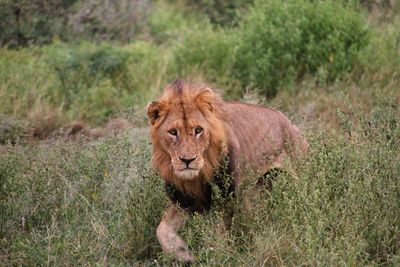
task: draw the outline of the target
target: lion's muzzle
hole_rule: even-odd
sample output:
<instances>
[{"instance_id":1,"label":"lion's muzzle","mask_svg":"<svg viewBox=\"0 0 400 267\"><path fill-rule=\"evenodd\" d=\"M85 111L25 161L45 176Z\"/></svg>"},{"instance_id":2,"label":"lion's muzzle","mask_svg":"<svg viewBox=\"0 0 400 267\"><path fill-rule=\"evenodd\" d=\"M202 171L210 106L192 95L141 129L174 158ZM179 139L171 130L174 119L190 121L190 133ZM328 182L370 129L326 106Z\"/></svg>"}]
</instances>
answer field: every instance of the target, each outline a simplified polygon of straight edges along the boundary
<instances>
[{"instance_id":1,"label":"lion's muzzle","mask_svg":"<svg viewBox=\"0 0 400 267\"><path fill-rule=\"evenodd\" d=\"M183 169L185 170L175 171L176 176L182 179L186 180L190 180L195 178L199 176L200 171L199 170L191 169Z\"/></svg>"},{"instance_id":2,"label":"lion's muzzle","mask_svg":"<svg viewBox=\"0 0 400 267\"><path fill-rule=\"evenodd\" d=\"M195 157L189 158L189 159L181 157L179 157L180 160L186 164L186 168L190 168L189 166L191 162L194 162L192 161L196 160L197 156L196 154Z\"/></svg>"},{"instance_id":3,"label":"lion's muzzle","mask_svg":"<svg viewBox=\"0 0 400 267\"><path fill-rule=\"evenodd\" d=\"M193 179L199 175L200 171L204 164L204 160L200 157L197 155L193 155L195 156L184 156L186 157L179 156L174 160L172 160L172 165L173 165L176 176L182 179L190 180Z\"/></svg>"}]
</instances>

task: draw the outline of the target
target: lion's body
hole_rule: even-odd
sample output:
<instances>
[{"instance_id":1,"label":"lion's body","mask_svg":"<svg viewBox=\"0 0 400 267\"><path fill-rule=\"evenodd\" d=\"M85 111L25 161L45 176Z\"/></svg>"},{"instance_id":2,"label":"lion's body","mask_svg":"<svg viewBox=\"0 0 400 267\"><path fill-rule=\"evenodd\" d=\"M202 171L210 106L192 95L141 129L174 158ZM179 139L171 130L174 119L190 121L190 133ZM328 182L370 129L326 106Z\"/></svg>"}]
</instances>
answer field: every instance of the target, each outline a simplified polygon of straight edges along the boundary
<instances>
[{"instance_id":1,"label":"lion's body","mask_svg":"<svg viewBox=\"0 0 400 267\"><path fill-rule=\"evenodd\" d=\"M228 158L228 172L233 177L232 188L237 187L245 177L246 170L251 169L260 174L266 173L270 168L280 168L287 157L305 152L308 147L307 142L302 138L298 129L280 111L248 104L224 102L208 88L190 83L178 81L167 87L160 99L148 105L148 113L151 123L151 134L153 145L153 164L166 182L170 198L175 206L177 204L186 210L199 211L207 209L211 200L209 184L215 181L214 174L218 169L222 160ZM191 261L194 259L184 242L176 234L177 229L182 226L183 216L174 205L166 209L164 216L157 230L157 236L164 250L175 255L178 259Z\"/></svg>"},{"instance_id":2,"label":"lion's body","mask_svg":"<svg viewBox=\"0 0 400 267\"><path fill-rule=\"evenodd\" d=\"M270 168L280 168L286 156L300 153L307 150L308 144L301 136L298 128L291 123L282 113L276 110L242 103L225 103L224 108L227 114L227 121L230 131L228 140L229 144L229 156L235 165L234 175L236 179L236 184L240 184L241 180L245 179L244 172L250 168L260 174L267 172Z\"/></svg>"}]
</instances>

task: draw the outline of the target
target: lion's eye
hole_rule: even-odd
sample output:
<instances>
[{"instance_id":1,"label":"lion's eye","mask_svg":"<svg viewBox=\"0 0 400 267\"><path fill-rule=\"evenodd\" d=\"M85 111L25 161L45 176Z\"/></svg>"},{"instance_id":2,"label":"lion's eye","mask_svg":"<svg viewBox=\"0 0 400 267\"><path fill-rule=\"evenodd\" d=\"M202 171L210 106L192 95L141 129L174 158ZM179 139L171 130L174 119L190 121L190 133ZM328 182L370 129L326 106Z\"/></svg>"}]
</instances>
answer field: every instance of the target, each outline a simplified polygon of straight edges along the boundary
<instances>
[{"instance_id":1,"label":"lion's eye","mask_svg":"<svg viewBox=\"0 0 400 267\"><path fill-rule=\"evenodd\" d=\"M196 135L201 133L203 130L203 128L198 126L198 127L195 128L195 133Z\"/></svg>"},{"instance_id":2,"label":"lion's eye","mask_svg":"<svg viewBox=\"0 0 400 267\"><path fill-rule=\"evenodd\" d=\"M170 135L177 136L177 130L174 128L168 131L168 132Z\"/></svg>"}]
</instances>

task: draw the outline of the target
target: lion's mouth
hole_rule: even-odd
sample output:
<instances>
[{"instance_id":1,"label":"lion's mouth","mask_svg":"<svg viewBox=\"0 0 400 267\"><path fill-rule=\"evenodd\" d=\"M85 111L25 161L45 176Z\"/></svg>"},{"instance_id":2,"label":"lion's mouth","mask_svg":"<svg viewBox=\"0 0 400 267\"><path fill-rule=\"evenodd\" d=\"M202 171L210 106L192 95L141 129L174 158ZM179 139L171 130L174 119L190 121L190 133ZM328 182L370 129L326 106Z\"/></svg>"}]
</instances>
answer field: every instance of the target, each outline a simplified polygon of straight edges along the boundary
<instances>
[{"instance_id":1,"label":"lion's mouth","mask_svg":"<svg viewBox=\"0 0 400 267\"><path fill-rule=\"evenodd\" d=\"M197 169L189 167L185 167L187 168L184 168L180 170L177 170L181 172L182 171L193 170L197 171Z\"/></svg>"},{"instance_id":2,"label":"lion's mouth","mask_svg":"<svg viewBox=\"0 0 400 267\"><path fill-rule=\"evenodd\" d=\"M179 170L175 171L176 176L177 176L182 179L186 179L189 180L194 178L198 176L200 171L198 169L194 169L189 167L190 168L186 168Z\"/></svg>"}]
</instances>

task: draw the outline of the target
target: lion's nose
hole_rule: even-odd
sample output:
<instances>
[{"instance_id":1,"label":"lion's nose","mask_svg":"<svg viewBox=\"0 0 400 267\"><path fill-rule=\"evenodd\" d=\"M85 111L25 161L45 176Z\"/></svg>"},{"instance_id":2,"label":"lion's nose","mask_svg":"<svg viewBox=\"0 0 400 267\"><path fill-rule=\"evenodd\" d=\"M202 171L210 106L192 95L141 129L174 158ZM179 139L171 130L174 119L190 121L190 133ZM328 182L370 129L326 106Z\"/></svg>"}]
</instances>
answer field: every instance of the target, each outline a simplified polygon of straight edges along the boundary
<instances>
[{"instance_id":1,"label":"lion's nose","mask_svg":"<svg viewBox=\"0 0 400 267\"><path fill-rule=\"evenodd\" d=\"M189 168L189 164L197 158L197 156L194 157L189 159L188 159L181 157L178 158L185 163L187 168Z\"/></svg>"}]
</instances>

